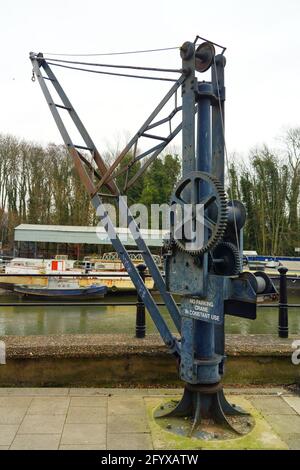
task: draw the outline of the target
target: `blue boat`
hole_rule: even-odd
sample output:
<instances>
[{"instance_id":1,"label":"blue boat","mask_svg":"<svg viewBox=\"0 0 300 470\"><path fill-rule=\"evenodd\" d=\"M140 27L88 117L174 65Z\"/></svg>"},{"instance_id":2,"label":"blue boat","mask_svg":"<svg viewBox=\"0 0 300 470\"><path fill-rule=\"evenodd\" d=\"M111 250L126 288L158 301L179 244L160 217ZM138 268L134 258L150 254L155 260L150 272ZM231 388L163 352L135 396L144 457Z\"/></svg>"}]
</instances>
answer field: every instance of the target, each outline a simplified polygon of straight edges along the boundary
<instances>
[{"instance_id":1,"label":"blue boat","mask_svg":"<svg viewBox=\"0 0 300 470\"><path fill-rule=\"evenodd\" d=\"M54 300L59 299L71 300L90 299L96 299L104 296L107 292L107 287L103 285L93 285L86 287L80 287L78 283L65 281L62 282L58 280L50 279L48 286L20 285L14 285L14 292L21 295L30 297L32 296L42 298L49 298Z\"/></svg>"}]
</instances>

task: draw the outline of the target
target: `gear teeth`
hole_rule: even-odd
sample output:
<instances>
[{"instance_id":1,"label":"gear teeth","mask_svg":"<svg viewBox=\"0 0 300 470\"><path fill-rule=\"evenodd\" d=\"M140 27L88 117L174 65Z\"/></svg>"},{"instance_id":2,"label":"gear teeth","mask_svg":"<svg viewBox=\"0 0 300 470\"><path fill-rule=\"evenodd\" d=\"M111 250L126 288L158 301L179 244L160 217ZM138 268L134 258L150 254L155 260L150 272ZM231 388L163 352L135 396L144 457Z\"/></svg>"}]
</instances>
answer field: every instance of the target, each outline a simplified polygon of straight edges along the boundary
<instances>
[{"instance_id":1,"label":"gear teeth","mask_svg":"<svg viewBox=\"0 0 300 470\"><path fill-rule=\"evenodd\" d=\"M232 272L224 274L223 272L217 272L217 274L226 275L236 275L240 273L241 269L241 262L239 250L237 248L233 243L225 241L221 241L215 248L215 250L220 249L222 250L223 247L228 250L228 248L231 252L233 256L233 260L234 265L232 267ZM216 256L220 256L219 252ZM214 249L212 253L213 255L214 253Z\"/></svg>"},{"instance_id":2,"label":"gear teeth","mask_svg":"<svg viewBox=\"0 0 300 470\"><path fill-rule=\"evenodd\" d=\"M190 253L192 255L201 255L210 250L221 240L225 232L227 225L228 214L227 201L226 193L225 193L223 185L213 176L207 173L203 172L194 172L185 177L177 186L176 191L180 190L180 187L185 187L187 179L191 181L197 177L200 178L213 185L217 197L218 211L219 209L215 232L211 236L204 246L197 250L188 250L182 241L174 238L172 233L173 241L173 245L175 244L181 251Z\"/></svg>"},{"instance_id":3,"label":"gear teeth","mask_svg":"<svg viewBox=\"0 0 300 470\"><path fill-rule=\"evenodd\" d=\"M169 237L163 239L163 248L165 251L169 251L170 250L174 247L175 243L175 241L173 237L172 233L168 233Z\"/></svg>"}]
</instances>

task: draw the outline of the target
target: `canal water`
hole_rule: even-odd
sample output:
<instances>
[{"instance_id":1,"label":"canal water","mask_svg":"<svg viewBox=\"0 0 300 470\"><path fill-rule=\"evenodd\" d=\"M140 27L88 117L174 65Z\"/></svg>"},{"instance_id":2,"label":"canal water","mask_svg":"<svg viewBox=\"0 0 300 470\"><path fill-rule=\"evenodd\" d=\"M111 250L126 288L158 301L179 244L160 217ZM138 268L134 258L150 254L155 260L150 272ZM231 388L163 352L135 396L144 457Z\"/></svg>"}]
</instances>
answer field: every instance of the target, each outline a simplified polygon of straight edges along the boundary
<instances>
[{"instance_id":1,"label":"canal water","mask_svg":"<svg viewBox=\"0 0 300 470\"><path fill-rule=\"evenodd\" d=\"M87 334L122 333L134 334L135 328L135 306L119 306L91 306L56 306L0 307L0 335L41 335L64 334ZM238 334L277 334L278 311L276 307L258 309L257 319L253 321L231 316L226 316L226 332ZM289 313L289 330L291 334L300 334L300 308L290 308ZM114 294L105 297L102 301L107 303L130 302L136 302L136 295ZM0 294L0 302L20 302L24 300L10 293ZM289 303L300 304L300 295L299 291L289 291L288 299ZM156 329L148 313L147 316L147 333L155 333ZM164 307L160 307L161 311L172 331L176 331ZM159 297L154 295L158 302Z\"/></svg>"}]
</instances>

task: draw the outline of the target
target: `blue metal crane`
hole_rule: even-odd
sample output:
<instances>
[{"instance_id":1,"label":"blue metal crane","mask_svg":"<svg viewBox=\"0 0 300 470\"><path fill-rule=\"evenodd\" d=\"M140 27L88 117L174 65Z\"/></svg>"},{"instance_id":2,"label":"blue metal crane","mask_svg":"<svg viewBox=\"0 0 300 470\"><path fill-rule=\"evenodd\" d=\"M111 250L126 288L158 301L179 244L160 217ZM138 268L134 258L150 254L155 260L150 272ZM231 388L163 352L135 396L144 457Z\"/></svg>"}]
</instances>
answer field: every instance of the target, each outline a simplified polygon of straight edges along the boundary
<instances>
[{"instance_id":1,"label":"blue metal crane","mask_svg":"<svg viewBox=\"0 0 300 470\"><path fill-rule=\"evenodd\" d=\"M209 418L220 424L232 429L228 416L244 414L243 410L229 404L224 395L221 382L225 359L224 323L226 314L255 319L257 294L274 292L274 286L265 274L242 273L242 235L246 217L245 209L240 201L228 200L224 188L225 147L224 132L224 109L225 97L224 70L226 62L223 47L218 55L214 47L221 47L209 41L198 44L199 36L194 42L185 42L180 49L182 65L179 70L120 66L115 67L169 73L176 72L180 74L166 95L109 168L106 164L53 72L53 66L64 67L98 73L108 73L89 68L106 65L45 58L42 54L30 53L34 75L39 83L65 144L68 148L79 176L90 196L93 204L116 250L166 345L176 358L180 377L185 385L184 395L176 407L167 416L191 416L193 429L200 423L202 418ZM127 206L123 194L131 187L165 147L181 130L182 134L182 177L174 190L170 203L170 232L164 243L165 263L165 277L158 269L136 223ZM179 334L173 335L166 323L151 293L146 287L116 231L102 201L109 194L127 214L127 225L130 229L140 252ZM60 114L62 109L70 116L85 144L80 146L74 143ZM182 118L181 123L165 137L151 133L166 123L172 123L173 117L181 112ZM173 111L165 118L156 120L157 116L174 96L175 100ZM157 142L141 153L137 152L137 144L140 137ZM126 172L125 187L121 189L116 185L116 176ZM198 81L198 74L211 70L211 81ZM132 160L124 166L120 165L133 148ZM144 162L134 175L129 173L134 164ZM180 296L181 303L178 309L173 297L174 293ZM165 78L120 74L133 77L172 80ZM177 92L181 88L182 104L177 104ZM56 104L52 96L54 90L61 102ZM82 150L90 152L90 160L83 154ZM88 68L76 67L83 64Z\"/></svg>"}]
</instances>

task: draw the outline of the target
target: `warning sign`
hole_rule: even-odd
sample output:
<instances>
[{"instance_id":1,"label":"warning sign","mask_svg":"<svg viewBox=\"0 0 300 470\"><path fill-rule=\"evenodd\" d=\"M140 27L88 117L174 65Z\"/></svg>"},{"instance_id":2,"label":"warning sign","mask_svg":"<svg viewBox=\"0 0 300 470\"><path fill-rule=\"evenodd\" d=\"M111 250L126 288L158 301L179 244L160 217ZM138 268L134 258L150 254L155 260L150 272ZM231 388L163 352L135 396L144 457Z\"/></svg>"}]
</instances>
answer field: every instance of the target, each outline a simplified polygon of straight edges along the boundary
<instances>
[{"instance_id":1,"label":"warning sign","mask_svg":"<svg viewBox=\"0 0 300 470\"><path fill-rule=\"evenodd\" d=\"M221 324L223 323L223 310L218 304L216 305L213 301L200 299L196 298L184 298L181 305L181 314L187 317L208 322L210 323Z\"/></svg>"}]
</instances>

